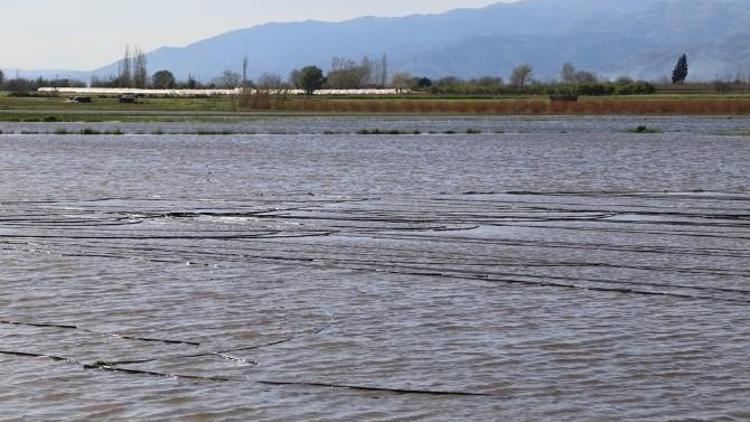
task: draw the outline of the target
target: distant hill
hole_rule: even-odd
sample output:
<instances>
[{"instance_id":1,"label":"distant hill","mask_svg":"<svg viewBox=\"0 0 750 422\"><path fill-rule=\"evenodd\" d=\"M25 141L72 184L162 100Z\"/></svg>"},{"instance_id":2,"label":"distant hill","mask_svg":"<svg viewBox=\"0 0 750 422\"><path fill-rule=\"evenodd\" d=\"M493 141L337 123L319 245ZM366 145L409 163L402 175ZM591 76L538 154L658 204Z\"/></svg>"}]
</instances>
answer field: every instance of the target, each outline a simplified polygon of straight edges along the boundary
<instances>
[{"instance_id":1,"label":"distant hill","mask_svg":"<svg viewBox=\"0 0 750 422\"><path fill-rule=\"evenodd\" d=\"M228 68L239 72L243 55L250 57L250 73L253 78L266 71L286 76L295 67L314 64L327 69L335 56L359 59L365 56L377 57L388 54L391 72L402 71L433 77L453 75L465 78L488 75L508 76L514 66L524 63L532 64L537 78L546 79L556 78L563 63L571 62L578 67L609 77L628 75L640 78L657 79L669 75L679 55L687 52L690 63L690 80L704 80L750 73L750 8L747 0L527 0L510 4L500 3L481 9L460 9L437 15L416 15L399 18L365 17L338 23L311 21L291 23L272 23L230 32L180 48L164 47L148 54L149 70L170 69L181 79L191 74L206 81ZM115 75L117 63L90 72L74 74L79 77ZM61 76L65 71L54 71Z\"/></svg>"}]
</instances>

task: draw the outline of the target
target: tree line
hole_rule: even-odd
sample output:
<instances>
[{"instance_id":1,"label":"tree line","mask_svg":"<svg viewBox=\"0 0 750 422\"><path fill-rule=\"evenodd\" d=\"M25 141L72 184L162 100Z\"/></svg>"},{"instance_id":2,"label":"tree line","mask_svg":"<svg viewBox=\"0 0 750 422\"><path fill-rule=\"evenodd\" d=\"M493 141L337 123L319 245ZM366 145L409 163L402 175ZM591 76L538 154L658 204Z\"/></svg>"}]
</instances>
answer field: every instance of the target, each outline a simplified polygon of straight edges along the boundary
<instances>
[{"instance_id":1,"label":"tree line","mask_svg":"<svg viewBox=\"0 0 750 422\"><path fill-rule=\"evenodd\" d=\"M310 94L321 89L339 89L343 90L377 88L392 88L397 90L440 95L579 95L592 96L650 94L655 92L655 88L651 83L622 77L613 81L599 77L594 72L577 69L572 63L565 63L560 70L559 78L552 81L541 81L536 79L532 65L522 64L513 69L507 82L501 76L489 76L467 79L450 76L437 79L400 72L390 74L387 55L374 59L365 57L358 61L344 57L334 57L327 72L316 66L306 66L292 71L286 79L276 73L264 73L254 81L248 79L249 58L245 55L242 59L241 73L228 69L209 82L203 82L191 75L185 80L178 80L171 71L163 69L149 75L147 56L139 47L131 48L127 46L123 57L118 63L117 75L106 78L93 77L89 83L71 79L27 79L19 77L8 79L0 70L0 89L15 92L30 92L42 87L86 87L179 89L227 88L248 87L264 90L301 89ZM684 84L688 75L687 55L682 54L672 73L672 84Z\"/></svg>"},{"instance_id":2,"label":"tree line","mask_svg":"<svg viewBox=\"0 0 750 422\"><path fill-rule=\"evenodd\" d=\"M280 77L276 76L277 86L290 86L302 89L310 94L319 89L348 89L388 87L405 92L417 92L442 95L621 95L650 94L655 92L655 87L646 81L636 81L626 77L611 81L599 78L594 72L576 69L574 65L567 63L562 67L559 80L545 82L534 79L534 68L527 64L520 65L513 69L508 82L498 76L488 76L471 79L466 79L450 76L434 80L424 76L416 76L401 71L387 76L387 62L384 56L381 67L372 67L372 61L367 58L363 59L359 64L350 59L334 58L330 71L326 73L317 66L309 66L294 70L290 75L288 84L281 84ZM267 86L261 83L260 87Z\"/></svg>"},{"instance_id":3,"label":"tree line","mask_svg":"<svg viewBox=\"0 0 750 422\"><path fill-rule=\"evenodd\" d=\"M79 80L66 78L60 78L50 79L41 77L35 78L24 78L17 74L15 78L8 79L0 69L0 91L4 91L16 93L27 93L35 91L42 87L87 87L88 85L84 82Z\"/></svg>"}]
</instances>

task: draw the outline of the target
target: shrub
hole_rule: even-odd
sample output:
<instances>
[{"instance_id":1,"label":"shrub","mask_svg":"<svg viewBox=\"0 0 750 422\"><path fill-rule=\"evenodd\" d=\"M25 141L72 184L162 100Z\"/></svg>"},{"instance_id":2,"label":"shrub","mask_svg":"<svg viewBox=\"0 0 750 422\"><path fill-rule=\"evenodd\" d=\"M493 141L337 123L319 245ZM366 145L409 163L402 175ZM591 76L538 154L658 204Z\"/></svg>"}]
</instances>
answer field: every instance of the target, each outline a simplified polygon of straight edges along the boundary
<instances>
[{"instance_id":1,"label":"shrub","mask_svg":"<svg viewBox=\"0 0 750 422\"><path fill-rule=\"evenodd\" d=\"M643 134L657 133L661 133L661 131L657 129L653 128L650 128L644 125L641 125L633 129L630 129L628 132L632 133Z\"/></svg>"}]
</instances>

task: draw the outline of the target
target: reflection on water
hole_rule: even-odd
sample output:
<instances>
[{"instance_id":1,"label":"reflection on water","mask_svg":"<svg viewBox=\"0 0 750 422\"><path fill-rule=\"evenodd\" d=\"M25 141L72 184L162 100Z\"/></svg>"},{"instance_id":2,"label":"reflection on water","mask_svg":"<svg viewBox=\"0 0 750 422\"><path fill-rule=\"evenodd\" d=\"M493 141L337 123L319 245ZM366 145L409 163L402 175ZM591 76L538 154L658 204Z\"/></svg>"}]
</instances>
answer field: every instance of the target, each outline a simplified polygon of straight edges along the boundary
<instances>
[{"instance_id":1,"label":"reflection on water","mask_svg":"<svg viewBox=\"0 0 750 422\"><path fill-rule=\"evenodd\" d=\"M176 418L309 420L416 419L640 419L749 417L750 375L745 366L750 339L748 168L748 139L694 134L631 135L607 130L566 133L372 137L307 135L269 136L2 136L0 200L0 364L4 369L0 392L3 414L39 419Z\"/></svg>"}]
</instances>

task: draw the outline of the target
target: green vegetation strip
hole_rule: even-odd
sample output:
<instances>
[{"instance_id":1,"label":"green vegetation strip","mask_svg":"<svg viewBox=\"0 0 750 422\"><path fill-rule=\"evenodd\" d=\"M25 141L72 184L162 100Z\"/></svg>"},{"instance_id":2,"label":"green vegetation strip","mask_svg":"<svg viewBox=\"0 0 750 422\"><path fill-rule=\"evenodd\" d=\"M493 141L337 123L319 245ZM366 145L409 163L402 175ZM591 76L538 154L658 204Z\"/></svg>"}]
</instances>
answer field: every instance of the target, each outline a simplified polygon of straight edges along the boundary
<instances>
[{"instance_id":1,"label":"green vegetation strip","mask_svg":"<svg viewBox=\"0 0 750 422\"><path fill-rule=\"evenodd\" d=\"M548 96L533 95L515 96L475 96L418 95L386 97L378 96L272 98L268 101L256 104L231 97L183 98L145 98L134 104L120 104L115 97L94 97L91 104L75 104L67 102L65 98L51 96L13 97L0 94L0 121L27 122L174 121L221 121L249 119L259 117L354 115L403 115L426 114L455 115L688 115L750 115L750 95L725 94L700 95L666 94L619 96L579 96L577 101L551 101Z\"/></svg>"},{"instance_id":2,"label":"green vegetation strip","mask_svg":"<svg viewBox=\"0 0 750 422\"><path fill-rule=\"evenodd\" d=\"M632 129L630 129L626 132L632 133L639 134L648 134L661 133L663 132L659 129L655 128L652 128L645 126L642 125Z\"/></svg>"}]
</instances>

